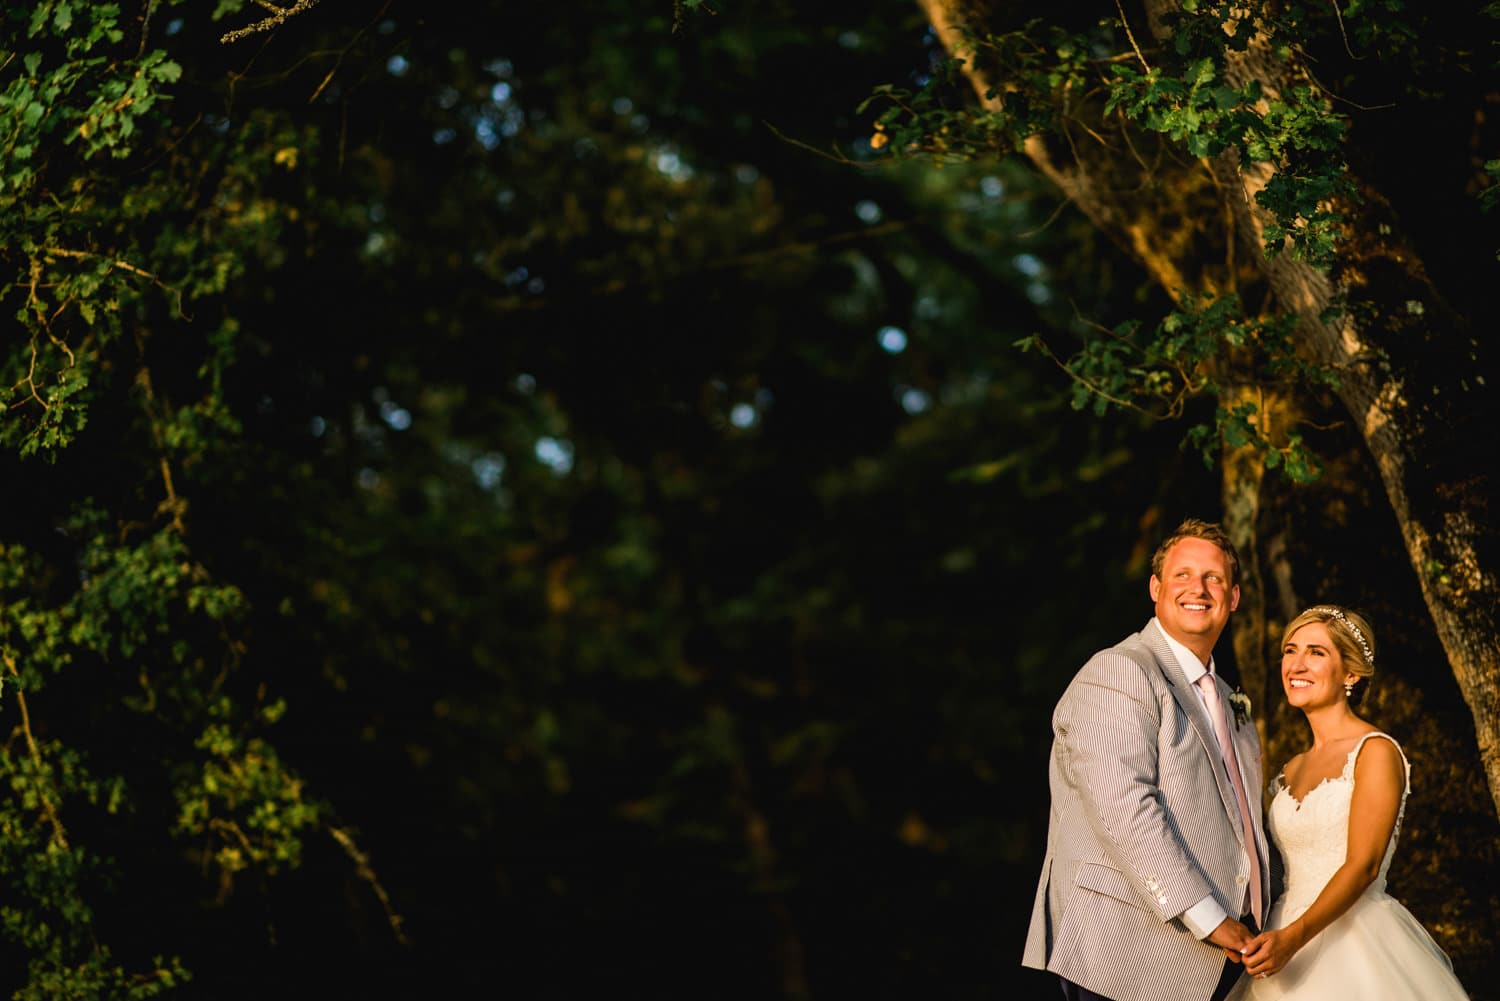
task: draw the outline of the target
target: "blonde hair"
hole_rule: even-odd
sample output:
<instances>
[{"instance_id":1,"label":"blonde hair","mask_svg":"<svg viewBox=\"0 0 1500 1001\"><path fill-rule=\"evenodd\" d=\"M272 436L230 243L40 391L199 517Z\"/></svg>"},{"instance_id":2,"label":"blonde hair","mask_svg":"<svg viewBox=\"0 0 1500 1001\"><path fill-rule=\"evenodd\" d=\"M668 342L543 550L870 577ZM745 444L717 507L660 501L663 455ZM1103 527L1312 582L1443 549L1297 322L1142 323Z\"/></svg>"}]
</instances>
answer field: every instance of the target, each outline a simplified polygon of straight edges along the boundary
<instances>
[{"instance_id":1,"label":"blonde hair","mask_svg":"<svg viewBox=\"0 0 1500 1001\"><path fill-rule=\"evenodd\" d=\"M1334 645L1341 654L1343 669L1361 679L1368 679L1374 675L1375 644L1373 632L1367 620L1357 613L1334 605L1318 605L1307 609L1289 622L1281 637L1283 648L1294 633L1305 625L1315 622L1324 624Z\"/></svg>"},{"instance_id":2,"label":"blonde hair","mask_svg":"<svg viewBox=\"0 0 1500 1001\"><path fill-rule=\"evenodd\" d=\"M1238 555L1228 533L1217 523L1188 517L1178 525L1174 532L1160 543L1153 556L1151 564L1152 575L1160 579L1163 574L1166 556L1173 545L1186 538L1198 538L1216 545L1223 553L1227 561L1229 573L1228 585L1234 585L1238 581L1240 566Z\"/></svg>"}]
</instances>

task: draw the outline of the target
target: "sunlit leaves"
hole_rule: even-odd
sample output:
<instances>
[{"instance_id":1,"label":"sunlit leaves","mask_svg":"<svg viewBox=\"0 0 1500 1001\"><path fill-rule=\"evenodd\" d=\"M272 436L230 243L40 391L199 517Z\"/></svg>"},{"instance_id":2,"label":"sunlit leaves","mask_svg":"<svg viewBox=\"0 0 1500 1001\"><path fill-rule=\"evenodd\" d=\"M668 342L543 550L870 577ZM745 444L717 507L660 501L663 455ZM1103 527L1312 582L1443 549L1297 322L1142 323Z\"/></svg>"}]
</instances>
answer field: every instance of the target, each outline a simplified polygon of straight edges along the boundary
<instances>
[{"instance_id":1,"label":"sunlit leaves","mask_svg":"<svg viewBox=\"0 0 1500 1001\"><path fill-rule=\"evenodd\" d=\"M1329 206L1355 196L1340 153L1346 127L1344 119L1333 112L1325 96L1303 86L1260 107L1263 97L1259 84L1253 80L1238 88L1217 84L1219 69L1216 60L1204 56L1188 64L1179 75L1159 68L1143 73L1125 63L1112 68L1114 76L1106 112L1118 108L1148 129L1181 143L1193 157L1212 157L1234 148L1245 162L1269 161L1280 167L1257 199L1277 220L1266 228L1265 249L1270 256L1289 246L1299 256L1321 265L1332 259L1341 216Z\"/></svg>"},{"instance_id":2,"label":"sunlit leaves","mask_svg":"<svg viewBox=\"0 0 1500 1001\"><path fill-rule=\"evenodd\" d=\"M943 160L1018 151L1028 137L1059 127L1069 92L1087 86L1090 78L1089 56L1094 40L1033 21L1023 30L969 39L965 59L944 59L935 66L932 76L916 88L880 84L856 110L861 113L878 108L874 123L881 141L871 145L885 154L901 157L928 156ZM1014 86L1003 95L987 94L988 106L979 110L961 96L962 62L971 59L999 65L1007 82Z\"/></svg>"},{"instance_id":3,"label":"sunlit leaves","mask_svg":"<svg viewBox=\"0 0 1500 1001\"><path fill-rule=\"evenodd\" d=\"M304 795L303 782L284 765L274 747L260 737L246 737L242 730L227 722L213 722L202 731L195 744L205 757L175 790L179 811L174 832L199 844L220 872L222 891L227 892L236 874L252 866L270 875L301 863L303 831L319 822L325 807ZM234 711L226 701L219 706L216 715L227 716ZM268 720L279 717L285 706L277 705L268 712Z\"/></svg>"},{"instance_id":4,"label":"sunlit leaves","mask_svg":"<svg viewBox=\"0 0 1500 1001\"><path fill-rule=\"evenodd\" d=\"M1212 157L1232 146L1243 145L1245 135L1256 128L1259 120L1252 108L1260 96L1258 84L1252 81L1236 89L1219 82L1218 68L1212 59L1203 58L1191 63L1179 76L1158 68L1142 73L1126 63L1112 67L1114 77L1105 109L1106 114L1118 108L1147 129L1166 134L1170 139L1183 143L1190 154L1196 157Z\"/></svg>"},{"instance_id":5,"label":"sunlit leaves","mask_svg":"<svg viewBox=\"0 0 1500 1001\"><path fill-rule=\"evenodd\" d=\"M63 463L82 437L113 437L113 452L137 451L140 480L115 483L104 501L74 496L53 512L58 552L6 547L0 582L0 649L8 696L31 699L31 720L59 731L54 739L12 740L2 762L22 813L0 819L14 836L4 880L19 886L36 874L34 895L5 916L4 930L31 955L31 978L17 997L147 997L180 983L186 975L175 959L127 976L97 940L82 884L101 868L97 844L67 839L78 864L66 870L51 865L77 803L89 803L111 815L131 808L134 799L121 780L90 778L63 720L47 701L54 685L64 689L100 670L135 679L136 692L112 688L147 727L200 728L211 705L244 743L203 763L197 776L217 782L204 822L244 833L243 862L267 871L296 859L299 834L320 816L270 748L253 742L272 716L240 717L220 687L243 653L240 629L248 606L241 588L215 577L186 543L186 502L173 486L242 428L225 399L225 376L239 351L240 329L232 318L208 316L174 358L189 375L152 374L150 340L186 326L206 297L222 293L247 260L276 256L290 209L264 192L264 176L282 170L270 151L299 145L303 137L272 116L250 116L246 128L233 131L186 118L173 124L169 104L184 77L181 63L158 45L165 4L123 13L118 4L57 0L7 8L0 21L16 57L0 67L0 299L18 332L0 353L0 445L13 455ZM51 930L39 938L26 928L44 914ZM201 756L188 739L174 751L185 760ZM113 406L101 428L95 410L102 400Z\"/></svg>"},{"instance_id":6,"label":"sunlit leaves","mask_svg":"<svg viewBox=\"0 0 1500 1001\"><path fill-rule=\"evenodd\" d=\"M71 618L46 602L44 585L48 572L45 562L19 545L0 545L0 673L0 691L6 685L17 684L26 689L41 687L47 677L65 668L71 662L73 651L69 637Z\"/></svg>"},{"instance_id":7,"label":"sunlit leaves","mask_svg":"<svg viewBox=\"0 0 1500 1001\"><path fill-rule=\"evenodd\" d=\"M143 55L129 76L117 75L106 76L91 93L92 103L82 109L73 133L66 141L76 140L81 143L86 157L105 151L117 158L129 157L133 151L129 141L134 133L140 117L148 113L161 96L158 85L174 83L181 75L181 68L158 50Z\"/></svg>"},{"instance_id":8,"label":"sunlit leaves","mask_svg":"<svg viewBox=\"0 0 1500 1001\"><path fill-rule=\"evenodd\" d=\"M1301 358L1293 348L1294 317L1247 317L1237 296L1187 298L1183 308L1167 315L1152 332L1143 332L1139 323L1130 320L1110 330L1093 330L1075 354L1065 360L1055 355L1046 340L1036 335L1019 340L1016 347L1052 356L1071 375L1071 404L1075 410L1088 408L1101 418L1113 408L1138 410L1159 419L1181 418L1190 399L1221 394L1227 388L1219 383L1217 359L1232 352L1269 387L1284 385L1337 386L1337 373ZM1188 426L1183 440L1199 451L1210 466L1223 444L1236 448L1251 445L1264 454L1269 468L1281 468L1292 478L1302 482L1316 477L1321 465L1295 429L1273 431L1256 403L1217 407L1214 422Z\"/></svg>"}]
</instances>

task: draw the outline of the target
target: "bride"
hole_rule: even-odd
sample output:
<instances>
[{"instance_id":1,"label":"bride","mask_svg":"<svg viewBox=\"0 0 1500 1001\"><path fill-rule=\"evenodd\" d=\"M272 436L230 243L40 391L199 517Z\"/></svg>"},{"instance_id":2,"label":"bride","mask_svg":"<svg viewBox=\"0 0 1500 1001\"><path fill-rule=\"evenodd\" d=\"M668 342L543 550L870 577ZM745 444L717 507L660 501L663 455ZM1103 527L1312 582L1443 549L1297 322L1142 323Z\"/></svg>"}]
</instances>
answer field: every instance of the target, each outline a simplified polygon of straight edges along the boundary
<instances>
[{"instance_id":1,"label":"bride","mask_svg":"<svg viewBox=\"0 0 1500 1001\"><path fill-rule=\"evenodd\" d=\"M1267 917L1266 928L1241 951L1246 970L1229 1001L1317 1001L1341 996L1369 1001L1468 1001L1448 958L1406 907L1384 892L1409 787L1410 766L1395 740L1352 712L1349 700L1373 673L1374 639L1368 623L1354 612L1325 604L1306 610L1289 624L1283 636L1281 674L1288 702L1304 714L1312 731L1312 745L1289 761L1273 783L1274 795L1268 810L1268 828L1286 863L1286 887Z\"/></svg>"}]
</instances>

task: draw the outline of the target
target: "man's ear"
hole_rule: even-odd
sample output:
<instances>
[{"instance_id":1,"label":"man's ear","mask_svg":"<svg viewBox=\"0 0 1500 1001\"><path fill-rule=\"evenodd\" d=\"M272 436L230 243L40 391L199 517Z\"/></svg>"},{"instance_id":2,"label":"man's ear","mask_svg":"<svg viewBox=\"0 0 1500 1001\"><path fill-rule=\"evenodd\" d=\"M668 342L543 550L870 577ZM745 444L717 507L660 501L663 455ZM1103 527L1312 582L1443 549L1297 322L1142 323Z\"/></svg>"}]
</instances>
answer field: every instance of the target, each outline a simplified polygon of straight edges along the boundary
<instances>
[{"instance_id":1,"label":"man's ear","mask_svg":"<svg viewBox=\"0 0 1500 1001\"><path fill-rule=\"evenodd\" d=\"M1231 591L1230 606L1230 612L1236 611L1240 598L1240 589L1238 585L1234 585Z\"/></svg>"},{"instance_id":2,"label":"man's ear","mask_svg":"<svg viewBox=\"0 0 1500 1001\"><path fill-rule=\"evenodd\" d=\"M1151 600L1154 604L1158 600L1162 586L1158 577L1153 574L1149 579L1149 583L1148 587Z\"/></svg>"}]
</instances>

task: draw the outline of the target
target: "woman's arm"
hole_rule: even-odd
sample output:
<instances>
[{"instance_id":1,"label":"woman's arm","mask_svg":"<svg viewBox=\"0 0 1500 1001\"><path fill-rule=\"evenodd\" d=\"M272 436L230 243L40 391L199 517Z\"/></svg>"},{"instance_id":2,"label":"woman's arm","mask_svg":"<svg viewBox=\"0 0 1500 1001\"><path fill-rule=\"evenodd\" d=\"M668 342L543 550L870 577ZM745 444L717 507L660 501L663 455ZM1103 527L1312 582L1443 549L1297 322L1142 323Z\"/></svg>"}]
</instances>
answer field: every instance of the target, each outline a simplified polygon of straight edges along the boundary
<instances>
[{"instance_id":1,"label":"woman's arm","mask_svg":"<svg viewBox=\"0 0 1500 1001\"><path fill-rule=\"evenodd\" d=\"M1283 928L1264 932L1253 939L1245 954L1245 968L1253 976L1273 974L1283 968L1301 947L1348 910L1379 874L1381 862L1395 826L1406 781L1405 763L1394 743L1383 737L1365 741L1356 761L1345 862L1330 879L1308 910Z\"/></svg>"}]
</instances>

